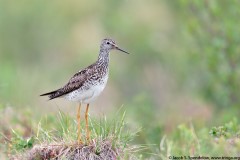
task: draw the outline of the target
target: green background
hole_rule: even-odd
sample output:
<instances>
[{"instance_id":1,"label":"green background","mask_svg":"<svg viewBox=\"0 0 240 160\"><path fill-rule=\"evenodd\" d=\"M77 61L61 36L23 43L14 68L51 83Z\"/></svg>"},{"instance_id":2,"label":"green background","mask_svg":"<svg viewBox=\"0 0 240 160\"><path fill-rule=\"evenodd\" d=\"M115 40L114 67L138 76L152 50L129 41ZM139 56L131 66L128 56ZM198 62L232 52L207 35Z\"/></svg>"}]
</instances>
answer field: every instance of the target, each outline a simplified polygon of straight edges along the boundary
<instances>
[{"instance_id":1,"label":"green background","mask_svg":"<svg viewBox=\"0 0 240 160\"><path fill-rule=\"evenodd\" d=\"M43 116L50 114L54 115L61 110L74 117L77 110L77 104L58 99L50 101L38 95L58 88L65 84L74 73L94 62L97 58L101 40L106 37L113 38L120 47L131 53L129 56L116 51L111 52L109 81L104 91L97 101L90 105L90 113L92 117L100 117L105 114L108 118L122 107L127 113L127 121L130 128L139 127L143 129L134 140L133 144L146 144L150 146L149 153L156 153L156 149L151 144L158 145L164 135L177 138L177 130L184 124L191 124L198 129L206 128L231 121L235 117L236 122L239 118L240 98L240 8L240 1L234 0L198 0L194 1L186 0L147 0L100 1L96 0L89 1L79 0L23 0L19 1L7 0L0 0L0 109L4 119L2 127L4 131L8 128L18 128L24 132L26 127L20 124L24 122L30 126L34 126ZM26 132L26 136L30 134Z\"/></svg>"}]
</instances>

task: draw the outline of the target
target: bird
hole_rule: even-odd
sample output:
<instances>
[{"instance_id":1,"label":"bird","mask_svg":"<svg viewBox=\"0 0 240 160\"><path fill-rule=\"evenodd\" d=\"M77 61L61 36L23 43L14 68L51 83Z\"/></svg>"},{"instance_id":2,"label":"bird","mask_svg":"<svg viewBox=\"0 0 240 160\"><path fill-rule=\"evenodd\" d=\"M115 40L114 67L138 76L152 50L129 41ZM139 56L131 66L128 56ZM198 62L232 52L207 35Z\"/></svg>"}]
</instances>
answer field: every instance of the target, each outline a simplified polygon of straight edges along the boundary
<instances>
[{"instance_id":1,"label":"bird","mask_svg":"<svg viewBox=\"0 0 240 160\"><path fill-rule=\"evenodd\" d=\"M107 83L109 75L109 67L110 55L109 55L111 50L117 50L128 54L130 53L120 48L113 39L106 38L101 41L99 53L97 60L92 64L85 68L79 71L71 77L69 81L62 87L53 91L39 95L42 96L48 96L50 100L61 97L67 99L65 100L73 101L78 103L77 116L77 141L79 145L83 143L81 136L80 116L80 112L82 104L86 104L85 119L85 123L86 139L88 144L90 141L90 132L88 122L88 112L90 103L94 101L103 91Z\"/></svg>"}]
</instances>

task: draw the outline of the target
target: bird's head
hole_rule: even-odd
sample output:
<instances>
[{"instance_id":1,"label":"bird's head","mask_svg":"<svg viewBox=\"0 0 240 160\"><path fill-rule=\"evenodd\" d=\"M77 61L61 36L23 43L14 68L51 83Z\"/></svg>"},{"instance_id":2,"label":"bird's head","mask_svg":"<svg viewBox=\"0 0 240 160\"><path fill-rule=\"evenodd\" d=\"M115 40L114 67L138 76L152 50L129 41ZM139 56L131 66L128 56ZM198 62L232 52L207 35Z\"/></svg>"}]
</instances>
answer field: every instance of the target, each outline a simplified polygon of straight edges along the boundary
<instances>
[{"instance_id":1,"label":"bird's head","mask_svg":"<svg viewBox=\"0 0 240 160\"><path fill-rule=\"evenodd\" d=\"M115 49L125 53L130 54L126 51L125 51L117 46L114 40L106 38L107 39L103 39L101 45L101 49L108 50L110 50Z\"/></svg>"}]
</instances>

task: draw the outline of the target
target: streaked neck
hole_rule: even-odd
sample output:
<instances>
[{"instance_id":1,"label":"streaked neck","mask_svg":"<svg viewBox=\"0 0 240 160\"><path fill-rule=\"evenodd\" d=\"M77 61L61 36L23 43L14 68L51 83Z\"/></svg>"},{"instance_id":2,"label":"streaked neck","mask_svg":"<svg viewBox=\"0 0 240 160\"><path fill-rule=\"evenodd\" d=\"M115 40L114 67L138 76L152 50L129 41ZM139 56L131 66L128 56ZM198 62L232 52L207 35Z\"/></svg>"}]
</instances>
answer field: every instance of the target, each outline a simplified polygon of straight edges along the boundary
<instances>
[{"instance_id":1,"label":"streaked neck","mask_svg":"<svg viewBox=\"0 0 240 160\"><path fill-rule=\"evenodd\" d=\"M105 49L100 49L100 52L98 57L98 61L97 61L99 65L103 65L101 64L105 65L108 65L110 57L109 58L109 54L110 50L107 49L103 50Z\"/></svg>"}]
</instances>

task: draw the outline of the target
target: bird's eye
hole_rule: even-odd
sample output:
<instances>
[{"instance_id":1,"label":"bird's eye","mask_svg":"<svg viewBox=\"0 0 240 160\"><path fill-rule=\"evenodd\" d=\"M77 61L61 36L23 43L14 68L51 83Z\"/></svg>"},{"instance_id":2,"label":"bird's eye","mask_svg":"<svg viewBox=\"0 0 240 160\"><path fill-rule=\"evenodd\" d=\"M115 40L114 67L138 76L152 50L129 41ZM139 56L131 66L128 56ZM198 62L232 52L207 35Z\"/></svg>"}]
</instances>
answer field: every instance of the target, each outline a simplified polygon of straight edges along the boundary
<instances>
[{"instance_id":1,"label":"bird's eye","mask_svg":"<svg viewBox=\"0 0 240 160\"><path fill-rule=\"evenodd\" d=\"M107 42L107 44L110 44L110 42Z\"/></svg>"}]
</instances>

